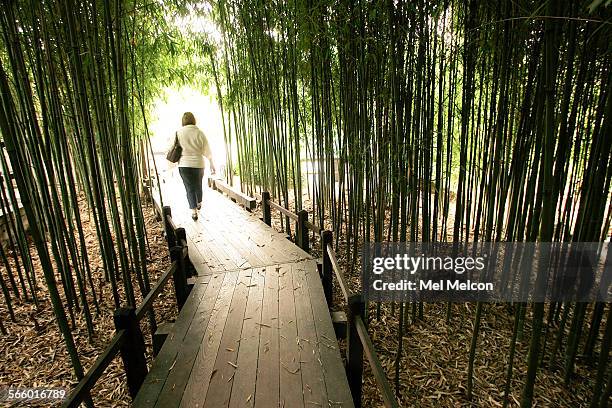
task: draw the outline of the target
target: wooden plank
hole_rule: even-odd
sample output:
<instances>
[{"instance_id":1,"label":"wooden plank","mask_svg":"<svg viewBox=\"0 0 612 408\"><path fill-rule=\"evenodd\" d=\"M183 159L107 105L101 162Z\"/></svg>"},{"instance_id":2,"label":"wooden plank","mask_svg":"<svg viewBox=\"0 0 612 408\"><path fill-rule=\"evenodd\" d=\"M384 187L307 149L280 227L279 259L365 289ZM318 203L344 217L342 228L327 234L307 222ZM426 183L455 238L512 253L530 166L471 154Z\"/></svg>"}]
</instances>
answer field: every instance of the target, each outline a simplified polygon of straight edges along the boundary
<instances>
[{"instance_id":1,"label":"wooden plank","mask_svg":"<svg viewBox=\"0 0 612 408\"><path fill-rule=\"evenodd\" d=\"M324 369L324 374L329 403L333 406L337 403L341 403L341 407L352 407L353 403L349 388L343 363L340 353L333 326L329 318L329 310L325 298L322 286L315 261L305 261L302 263L306 272L306 277L318 341L319 350Z\"/></svg>"},{"instance_id":2,"label":"wooden plank","mask_svg":"<svg viewBox=\"0 0 612 408\"><path fill-rule=\"evenodd\" d=\"M256 231L250 230L247 240L250 244L254 246L254 251L256 251L260 257L264 259L267 265L271 265L277 263L285 263L291 259L282 251L275 250L273 245L274 237L270 234L263 231Z\"/></svg>"},{"instance_id":3,"label":"wooden plank","mask_svg":"<svg viewBox=\"0 0 612 408\"><path fill-rule=\"evenodd\" d=\"M226 249L227 243L222 241L216 234L212 234L210 230L206 231L204 227L204 223L193 225L194 231L193 233L195 238L194 241L199 240L198 245L201 246L206 247L211 259L216 260L216 268L210 268L214 271L227 270L236 270L236 263L227 252Z\"/></svg>"},{"instance_id":4,"label":"wooden plank","mask_svg":"<svg viewBox=\"0 0 612 408\"><path fill-rule=\"evenodd\" d=\"M254 226L246 220L232 217L229 214L223 217L227 221L221 226L222 234L226 241L230 242L239 254L253 267L266 265L270 263L267 255L259 250L259 246L255 244L249 239L251 231Z\"/></svg>"},{"instance_id":5,"label":"wooden plank","mask_svg":"<svg viewBox=\"0 0 612 408\"><path fill-rule=\"evenodd\" d=\"M195 244L201 249L200 252L204 255L206 260L210 264L212 271L225 270L230 270L235 269L234 267L235 263L231 261L221 246L218 246L214 235L209 235L209 232L204 231L204 224L206 221L201 219L199 222L189 222L184 224L187 234L190 235Z\"/></svg>"},{"instance_id":6,"label":"wooden plank","mask_svg":"<svg viewBox=\"0 0 612 408\"><path fill-rule=\"evenodd\" d=\"M279 407L279 344L278 321L279 314L278 291L278 272L277 267L265 267L265 283L261 322L259 352L255 401L255 406L268 407Z\"/></svg>"},{"instance_id":7,"label":"wooden plank","mask_svg":"<svg viewBox=\"0 0 612 408\"><path fill-rule=\"evenodd\" d=\"M223 295L222 291L226 286L226 282L222 281L222 277L214 277L207 286L212 290L206 291L205 295L195 312L188 331L177 341L172 343L172 349L175 350L176 356L171 367L168 368L168 374L164 386L156 403L156 407L177 407L188 380L194 363L195 356L205 335L205 331L211 317L211 312L218 298ZM164 354L165 344L160 354Z\"/></svg>"},{"instance_id":8,"label":"wooden plank","mask_svg":"<svg viewBox=\"0 0 612 408\"><path fill-rule=\"evenodd\" d=\"M200 269L204 269L203 273L209 273L213 270L218 270L220 262L216 256L205 246L200 245L200 243L203 239L203 235L198 227L198 223L195 222L187 215L188 209L176 204L176 197L178 193L176 192L172 194L172 195L166 192L164 195L166 199L175 198L167 204L172 204L173 210L173 216L179 225L185 228L187 235L188 244L191 253L193 247L197 249L202 258L195 254L194 265L199 273ZM204 268L198 260L203 260L206 266Z\"/></svg>"},{"instance_id":9,"label":"wooden plank","mask_svg":"<svg viewBox=\"0 0 612 408\"><path fill-rule=\"evenodd\" d=\"M211 314L211 310L202 310L202 313L210 314L210 319L206 328L206 334L202 340L183 394L182 399L180 399L180 394L175 398L174 403L180 402L180 407L194 407L201 403L205 400L213 370L227 316L229 312L231 302L237 282L238 273L234 272L230 272L225 274L223 285ZM165 407L165 405L160 405L160 407Z\"/></svg>"},{"instance_id":10,"label":"wooden plank","mask_svg":"<svg viewBox=\"0 0 612 408\"><path fill-rule=\"evenodd\" d=\"M323 371L323 366L319 350L318 341L306 278L305 270L303 264L300 263L291 265L291 269L293 281L293 287L295 294L295 305L300 353L300 362L302 377L302 387L305 406L327 406L328 400Z\"/></svg>"},{"instance_id":11,"label":"wooden plank","mask_svg":"<svg viewBox=\"0 0 612 408\"><path fill-rule=\"evenodd\" d=\"M262 242L262 239L252 238L256 237L256 233L252 231L245 232L244 244L243 248L249 248L249 252L261 260L256 266L266 266L274 264L290 262L294 259L288 251L279 250L275 247L273 239L268 239L268 242ZM237 245L236 241L232 241L232 245Z\"/></svg>"},{"instance_id":12,"label":"wooden plank","mask_svg":"<svg viewBox=\"0 0 612 408\"><path fill-rule=\"evenodd\" d=\"M247 267L267 265L277 262L283 262L291 260L296 257L288 251L279 251L265 244L260 244L258 237L268 228L267 237L268 241L275 240L279 234L269 228L254 216L228 203L226 199L214 193L210 201L209 212L196 222L188 221L184 224L188 234L200 251L213 270L234 270ZM296 251L296 247L291 247L292 243L286 243L284 239L277 240L285 245L289 244L290 251ZM244 248L236 244L235 240L244 243ZM242 231L237 235L235 231ZM265 245L269 247L262 249ZM253 246L253 241L257 241ZM256 258L260 259L259 263Z\"/></svg>"},{"instance_id":13,"label":"wooden plank","mask_svg":"<svg viewBox=\"0 0 612 408\"><path fill-rule=\"evenodd\" d=\"M232 211L236 208L231 205L222 205L217 207L217 209L227 215L223 219L227 220L227 224L235 224L234 230L244 231L243 235L248 235L250 241L255 241L258 247L262 247L273 248L268 254L273 257L274 262L285 262L305 258L311 258L311 256L287 240L283 234L276 231L272 228L268 226L252 214L242 211Z\"/></svg>"},{"instance_id":14,"label":"wooden plank","mask_svg":"<svg viewBox=\"0 0 612 408\"><path fill-rule=\"evenodd\" d=\"M196 270L198 275L204 275L211 274L212 270L208 264L206 259L203 255L200 250L201 247L195 243L189 234L187 234L187 239L189 251L189 258Z\"/></svg>"},{"instance_id":15,"label":"wooden plank","mask_svg":"<svg viewBox=\"0 0 612 408\"><path fill-rule=\"evenodd\" d=\"M204 404L205 407L221 407L229 404L234 377L236 373L240 368L237 364L238 349L239 349L248 297L251 282L252 270L246 270L239 273L238 282L234 292L225 324L222 330L221 342L216 357L216 359L210 381L209 388Z\"/></svg>"},{"instance_id":16,"label":"wooden plank","mask_svg":"<svg viewBox=\"0 0 612 408\"><path fill-rule=\"evenodd\" d=\"M253 243L248 241L248 237L243 234L233 234L234 238L231 242L234 247L243 258L247 260L249 264L253 267L258 267L268 265L272 262L264 252L260 251L258 247L253 245ZM230 234L230 231L225 231L224 234Z\"/></svg>"},{"instance_id":17,"label":"wooden plank","mask_svg":"<svg viewBox=\"0 0 612 408\"><path fill-rule=\"evenodd\" d=\"M257 244L258 250L267 254L273 262L281 263L285 263L297 260L312 257L303 251L285 238L282 234L275 231L262 222L258 220L260 224L256 230L249 231L249 239Z\"/></svg>"},{"instance_id":18,"label":"wooden plank","mask_svg":"<svg viewBox=\"0 0 612 408\"><path fill-rule=\"evenodd\" d=\"M216 217L216 218L220 219L215 222L207 222L202 224L205 234L214 238L216 246L221 248L235 266L231 269L245 269L253 267L245 255L239 251L234 240L243 232L239 229L235 228L231 231L227 229L227 223L228 217ZM224 220L221 223L221 218Z\"/></svg>"},{"instance_id":19,"label":"wooden plank","mask_svg":"<svg viewBox=\"0 0 612 408\"><path fill-rule=\"evenodd\" d=\"M186 228L186 232L188 237L193 243L193 245L197 247L199 252L202 257L204 262L211 271L211 272L215 272L224 269L221 263L216 256L212 251L209 246L204 244L203 234L198 232L194 233L192 229Z\"/></svg>"},{"instance_id":20,"label":"wooden plank","mask_svg":"<svg viewBox=\"0 0 612 408\"><path fill-rule=\"evenodd\" d=\"M224 205L220 205L216 208L227 217L228 222L232 222L242 230L246 229L250 232L271 232L275 234L279 234L260 220L253 214L243 211L228 203ZM223 198L219 198L219 200L223 200Z\"/></svg>"},{"instance_id":21,"label":"wooden plank","mask_svg":"<svg viewBox=\"0 0 612 408\"><path fill-rule=\"evenodd\" d=\"M234 270L242 268L250 268L251 266L245 258L241 256L235 248L231 240L223 233L224 227L220 221L221 217L215 215L215 220L208 220L200 224L200 227L205 237L205 241L221 262L226 270Z\"/></svg>"},{"instance_id":22,"label":"wooden plank","mask_svg":"<svg viewBox=\"0 0 612 408\"><path fill-rule=\"evenodd\" d=\"M174 325L173 330L166 340L160 352L154 361L151 369L145 380L141 389L133 402L133 407L150 407L154 405L158 397L164 386L172 365L176 359L178 352L176 343L181 342L191 325L197 309L205 294L212 296L216 286L214 285L195 285L177 320Z\"/></svg>"},{"instance_id":23,"label":"wooden plank","mask_svg":"<svg viewBox=\"0 0 612 408\"><path fill-rule=\"evenodd\" d=\"M182 224L191 238L197 246L205 261L213 271L219 270L220 267L229 270L235 268L225 262L224 251L220 248L216 246L206 245L201 245L203 242L209 244L214 241L215 234L205 230L203 225L213 222L218 218L217 214L219 208L224 206L219 200L218 194L213 193L206 191L203 198L204 206L200 213L200 217L198 221L194 221L189 217L181 218Z\"/></svg>"},{"instance_id":24,"label":"wooden plank","mask_svg":"<svg viewBox=\"0 0 612 408\"><path fill-rule=\"evenodd\" d=\"M190 281L191 279L193 284L206 284L210 282L210 281L213 277L218 278L219 278L218 274L215 275L203 275L191 278L190 277Z\"/></svg>"},{"instance_id":25,"label":"wooden plank","mask_svg":"<svg viewBox=\"0 0 612 408\"><path fill-rule=\"evenodd\" d=\"M277 262L282 263L310 257L311 256L285 239L284 235L275 231L253 215L240 209L233 205L228 203L226 199L219 195L212 194L218 198L212 198L211 213L214 211L215 226L205 225L206 233L214 236L217 230L229 231L231 240L221 237L215 237L215 241L219 243L218 239L222 239L225 244L216 246L220 248L215 253L227 253L227 246L236 246L235 240L241 241L250 247L254 241L256 246L249 252L256 255L267 265ZM232 270L236 268L240 268L243 261L236 260L234 256L235 267L224 265L225 270ZM263 266L250 261L250 266ZM208 223L207 216L203 220ZM240 253L244 256L244 251L240 251ZM215 222L220 219L224 222ZM193 224L198 224L201 220ZM240 234L235 233L240 230Z\"/></svg>"},{"instance_id":26,"label":"wooden plank","mask_svg":"<svg viewBox=\"0 0 612 408\"><path fill-rule=\"evenodd\" d=\"M271 229L266 231L263 223L251 214L242 211L238 216L232 207L221 207L223 217L226 221L225 226L233 231L241 231L241 234L234 234L234 239L244 243L245 248L250 248L252 253L262 260L257 266L269 265L275 262L283 262L289 259L284 256L282 252L272 249L269 245L273 238L273 234L277 234ZM252 261L251 265L256 265ZM232 239L232 243L236 242Z\"/></svg>"},{"instance_id":27,"label":"wooden plank","mask_svg":"<svg viewBox=\"0 0 612 408\"><path fill-rule=\"evenodd\" d=\"M274 245L278 245L278 250L283 251L289 256L291 256L290 260L295 261L305 259L312 259L312 256L297 246L292 242L286 239L278 237L280 238L276 239Z\"/></svg>"},{"instance_id":28,"label":"wooden plank","mask_svg":"<svg viewBox=\"0 0 612 408\"><path fill-rule=\"evenodd\" d=\"M254 403L257 375L258 356L260 339L262 305L265 283L265 277L264 272L260 269L254 269L252 273L248 296L247 306L244 318L241 336L239 344L237 361L238 369L234 377L229 408L242 408L250 406Z\"/></svg>"},{"instance_id":29,"label":"wooden plank","mask_svg":"<svg viewBox=\"0 0 612 408\"><path fill-rule=\"evenodd\" d=\"M293 288L293 283L291 267L284 264L279 272L279 315L280 369L280 384L281 406L294 407L304 407L304 400L302 390L302 374L300 364L300 352L298 344L297 322L295 310L295 294Z\"/></svg>"}]
</instances>

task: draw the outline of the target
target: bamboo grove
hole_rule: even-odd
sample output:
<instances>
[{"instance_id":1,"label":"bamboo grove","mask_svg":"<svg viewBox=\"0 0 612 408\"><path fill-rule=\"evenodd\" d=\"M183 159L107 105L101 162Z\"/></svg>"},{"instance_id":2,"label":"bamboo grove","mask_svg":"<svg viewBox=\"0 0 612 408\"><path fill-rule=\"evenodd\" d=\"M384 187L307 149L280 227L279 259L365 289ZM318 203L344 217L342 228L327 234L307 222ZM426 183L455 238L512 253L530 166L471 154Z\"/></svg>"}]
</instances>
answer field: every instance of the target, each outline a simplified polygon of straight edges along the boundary
<instances>
[{"instance_id":1,"label":"bamboo grove","mask_svg":"<svg viewBox=\"0 0 612 408\"><path fill-rule=\"evenodd\" d=\"M43 268L45 285L77 379L84 375L72 331L83 319L90 339L96 333L92 316L100 310L97 280L101 277L110 285L114 306L131 305L149 289L146 234L142 209L140 161L152 153L148 139L149 104L163 86L187 82L214 89L222 113L227 155L226 177L238 176L243 189L251 193L267 190L287 208L312 210L316 224L334 231L338 252L346 254L357 275L361 245L379 241L543 241L609 241L612 216L611 190L612 170L612 8L599 1L412 1L326 0L174 2L42 0L5 1L0 12L2 43L0 50L0 131L5 154L0 154L0 209L7 219L8 243L0 247L2 306L11 321L16 319L12 306L16 298L38 304L41 290L34 268ZM536 376L551 370L561 370L568 386L573 386L577 360L588 362L592 394L590 407L605 407L612 391L612 306L601 303L514 304L508 309L515 324L507 355L498 355L505 367L504 405L510 404L511 383L521 381L521 407L533 405ZM369 320L386 317L397 325L396 349L394 367L388 374L402 402L406 402L398 376L411 349L404 338L416 321L428 319L424 304L392 304L390 308L371 305ZM466 318L472 323L469 365L465 373L466 397L474 400L474 364L481 347L478 335L491 304L478 303L473 316L464 316L462 305L446 304L446 320ZM215 22L220 37L182 34L168 23L169 14L199 13ZM90 217L103 266L92 270L87 238L82 228L83 216ZM516 379L517 347L522 342L528 342L527 375ZM11 210L21 203L28 223ZM8 324L0 318L0 333L6 333Z\"/></svg>"},{"instance_id":2,"label":"bamboo grove","mask_svg":"<svg viewBox=\"0 0 612 408\"><path fill-rule=\"evenodd\" d=\"M340 250L348 252L357 272L360 244L375 241L602 241L610 239L612 158L612 60L612 10L599 2L467 1L286 1L223 0L216 2L211 14L221 29L221 40L209 51L226 123L226 141L235 145L238 155L234 164L245 190L269 189L284 205L303 208L302 193L307 188L317 224L334 229ZM528 370L523 382L522 406L532 406L537 369L561 368L570 387L577 357L585 356L593 368L592 407L607 406L612 378L609 365L612 325L610 304L512 304L515 324L509 354L503 357L507 371L504 404L508 404L517 342L526 334L529 342ZM395 374L397 393L403 356L411 351L402 340L411 320L424 319L422 303L392 305L398 330ZM478 334L487 305L480 303L474 315L469 367L466 373L467 397L472 399L474 358L479 351ZM456 308L448 304L447 319L453 319ZM380 317L380 307L370 318Z\"/></svg>"},{"instance_id":3,"label":"bamboo grove","mask_svg":"<svg viewBox=\"0 0 612 408\"><path fill-rule=\"evenodd\" d=\"M0 203L6 218L8 242L0 251L3 267L0 280L4 302L11 320L16 320L12 305L16 298L39 306L41 293L48 295L76 377L82 378L83 370L72 332L84 321L90 342L95 338L94 317L101 313L102 290L111 291L113 307L136 305L136 299L149 291L150 282L147 267L147 238L143 216L139 169L140 140L147 135L143 122L145 90L141 79L143 55L136 52L134 45L151 25L151 21L137 20L134 5L121 2L85 1L4 1L0 16L3 45L0 51L0 84L2 99L0 122L3 150L0 155L2 175ZM83 230L83 216L95 227L95 236L90 239ZM91 263L92 250L102 259L102 265L94 268ZM42 268L45 282L37 282L36 268ZM16 212L9 210L19 208L21 203L27 222ZM154 331L155 321L151 313L150 322ZM5 335L7 330L3 323L0 329ZM103 280L110 288L98 284Z\"/></svg>"}]
</instances>

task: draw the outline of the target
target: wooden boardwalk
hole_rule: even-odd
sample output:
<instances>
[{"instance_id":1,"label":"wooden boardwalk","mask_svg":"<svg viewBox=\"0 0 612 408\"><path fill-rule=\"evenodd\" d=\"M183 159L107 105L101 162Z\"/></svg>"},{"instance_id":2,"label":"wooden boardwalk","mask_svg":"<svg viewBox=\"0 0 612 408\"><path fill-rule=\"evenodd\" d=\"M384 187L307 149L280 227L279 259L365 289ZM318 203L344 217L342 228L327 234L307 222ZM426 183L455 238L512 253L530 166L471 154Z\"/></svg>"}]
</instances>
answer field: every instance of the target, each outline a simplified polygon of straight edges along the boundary
<instances>
[{"instance_id":1,"label":"wooden boardwalk","mask_svg":"<svg viewBox=\"0 0 612 408\"><path fill-rule=\"evenodd\" d=\"M179 178L164 183L164 204L172 207L172 219L187 232L190 258L199 274L190 295L133 403L137 407L352 407L353 403L315 260L287 239L285 235L274 230L218 192L205 189L203 209L199 221L192 221L185 200L181 182Z\"/></svg>"}]
</instances>

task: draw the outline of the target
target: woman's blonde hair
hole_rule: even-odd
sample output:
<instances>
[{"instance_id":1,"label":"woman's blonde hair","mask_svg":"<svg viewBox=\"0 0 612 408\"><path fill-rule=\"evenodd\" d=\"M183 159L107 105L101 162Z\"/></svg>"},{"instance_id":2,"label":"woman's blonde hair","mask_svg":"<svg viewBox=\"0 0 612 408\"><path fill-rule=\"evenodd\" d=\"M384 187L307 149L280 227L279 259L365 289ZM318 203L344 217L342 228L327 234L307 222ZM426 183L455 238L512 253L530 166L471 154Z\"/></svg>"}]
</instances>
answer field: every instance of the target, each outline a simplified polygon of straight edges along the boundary
<instances>
[{"instance_id":1,"label":"woman's blonde hair","mask_svg":"<svg viewBox=\"0 0 612 408\"><path fill-rule=\"evenodd\" d=\"M192 112L185 112L182 117L182 124L183 126L190 125L194 125L196 124L196 120Z\"/></svg>"}]
</instances>

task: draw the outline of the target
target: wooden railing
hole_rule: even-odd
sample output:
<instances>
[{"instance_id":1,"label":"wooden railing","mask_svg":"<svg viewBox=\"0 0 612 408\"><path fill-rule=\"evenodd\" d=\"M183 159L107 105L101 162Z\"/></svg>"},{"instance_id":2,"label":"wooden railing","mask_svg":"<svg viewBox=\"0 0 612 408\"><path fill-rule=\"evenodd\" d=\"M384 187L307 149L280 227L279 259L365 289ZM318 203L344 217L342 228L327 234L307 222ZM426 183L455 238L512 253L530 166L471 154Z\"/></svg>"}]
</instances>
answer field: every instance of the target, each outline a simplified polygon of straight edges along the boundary
<instances>
[{"instance_id":1,"label":"wooden railing","mask_svg":"<svg viewBox=\"0 0 612 408\"><path fill-rule=\"evenodd\" d=\"M368 333L366 324L363 319L365 315L365 302L361 293L352 293L338 264L335 251L332 246L332 231L323 231L322 240L323 259L321 271L321 277L329 309L332 310L334 297L333 290L333 277L335 276L343 298L348 306L347 320L348 324L347 339L347 376L352 395L356 406L360 406L362 390L363 358L365 354L380 390L385 406L394 408L399 406L389 383Z\"/></svg>"},{"instance_id":2,"label":"wooden railing","mask_svg":"<svg viewBox=\"0 0 612 408\"><path fill-rule=\"evenodd\" d=\"M135 398L148 372L145 343L143 334L140 328L140 321L151 309L158 296L163 290L171 275L172 276L178 310L180 311L188 298L191 287L187 282L187 277L193 273L193 267L189 260L185 229L177 228L172 218L170 207L163 207L161 214L164 224L165 233L172 263L164 272L155 285L147 294L138 308L130 307L117 309L113 315L116 332L104 351L64 402L61 407L78 407L82 401L92 406L90 391L114 359L120 354L127 379L128 390L131 397Z\"/></svg>"},{"instance_id":3,"label":"wooden railing","mask_svg":"<svg viewBox=\"0 0 612 408\"><path fill-rule=\"evenodd\" d=\"M261 202L263 215L262 219L267 225L271 225L271 210L274 209L278 211L296 223L295 243L306 252L310 252L309 230L319 234L322 230L308 220L308 212L305 210L301 210L296 214L271 200L270 193L264 190L261 195Z\"/></svg>"},{"instance_id":4,"label":"wooden railing","mask_svg":"<svg viewBox=\"0 0 612 408\"><path fill-rule=\"evenodd\" d=\"M309 253L310 246L308 230L320 234L323 257L319 271L326 300L330 311L334 308L334 289L333 280L335 276L348 310L346 321L348 329L343 331L347 339L346 362L346 372L355 407L361 407L363 367L364 353L380 389L385 406L389 408L395 408L399 406L381 364L367 330L367 326L364 321L365 311L365 303L361 293L352 293L338 263L336 254L332 247L333 239L333 232L324 230L309 222L307 210L301 210L296 214L276 203L272 200L269 192L265 191L261 193L262 219L267 225L271 225L271 209L276 210L287 217L296 222L295 243Z\"/></svg>"},{"instance_id":5,"label":"wooden railing","mask_svg":"<svg viewBox=\"0 0 612 408\"><path fill-rule=\"evenodd\" d=\"M256 208L256 199L247 195L236 189L230 186L224 181L217 177L209 177L209 187L219 191L226 194L231 200L243 206L249 212Z\"/></svg>"}]
</instances>

